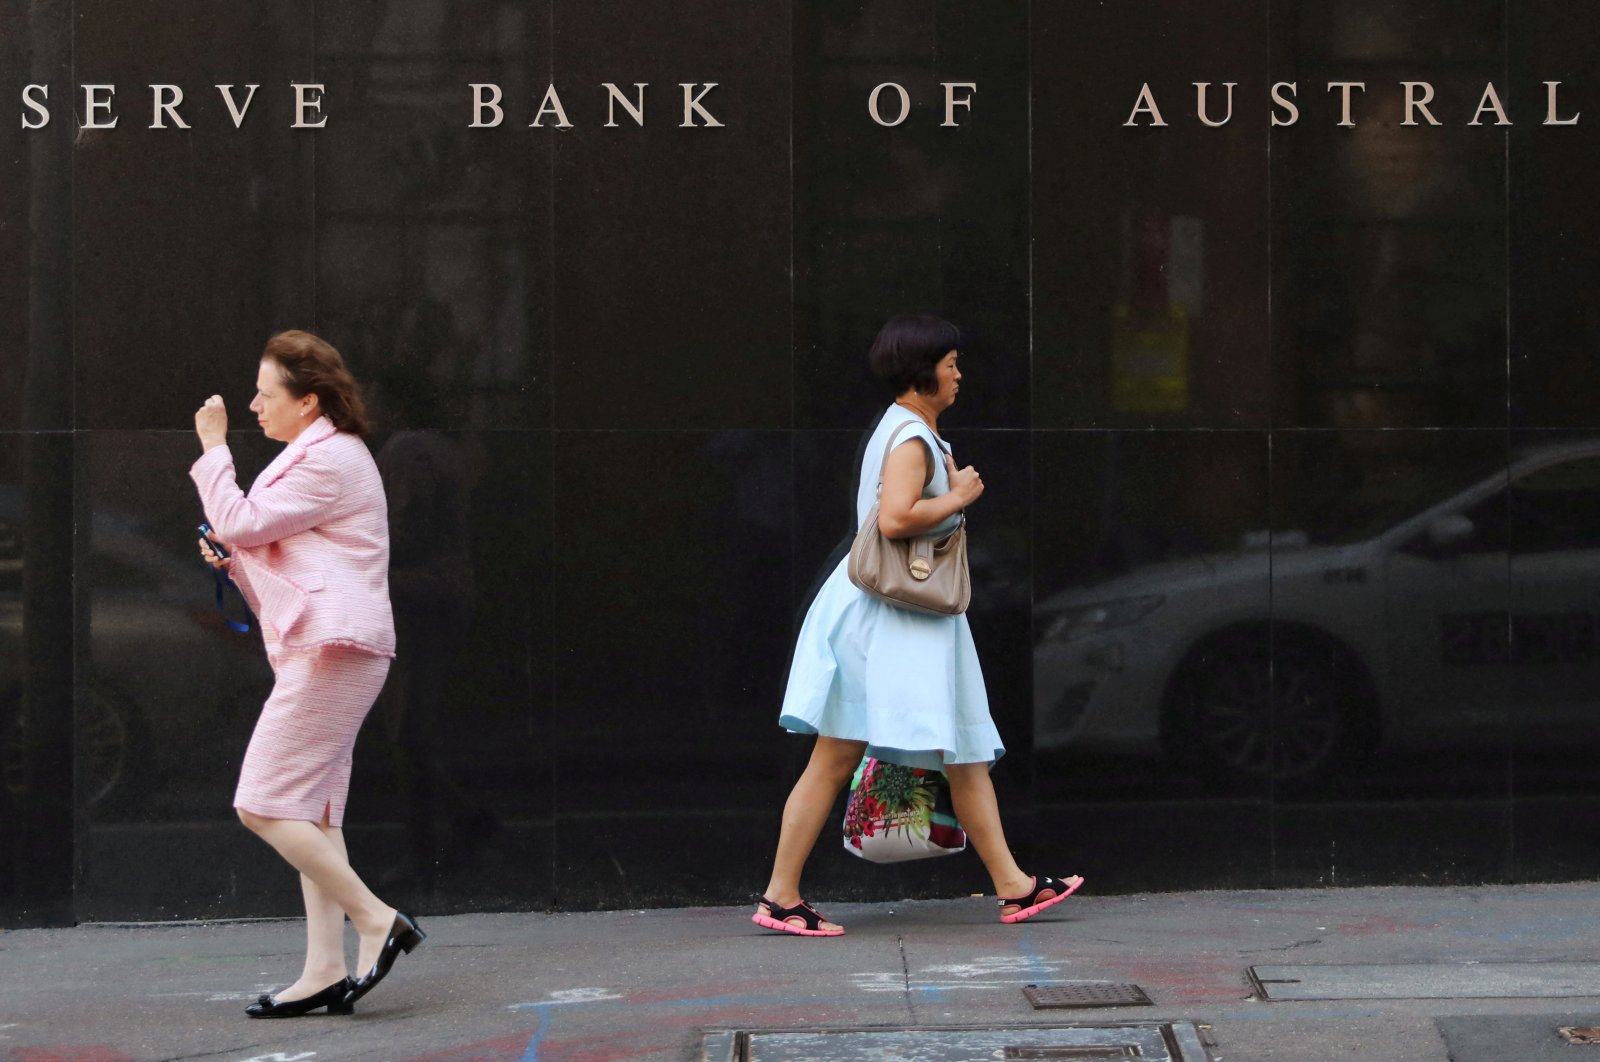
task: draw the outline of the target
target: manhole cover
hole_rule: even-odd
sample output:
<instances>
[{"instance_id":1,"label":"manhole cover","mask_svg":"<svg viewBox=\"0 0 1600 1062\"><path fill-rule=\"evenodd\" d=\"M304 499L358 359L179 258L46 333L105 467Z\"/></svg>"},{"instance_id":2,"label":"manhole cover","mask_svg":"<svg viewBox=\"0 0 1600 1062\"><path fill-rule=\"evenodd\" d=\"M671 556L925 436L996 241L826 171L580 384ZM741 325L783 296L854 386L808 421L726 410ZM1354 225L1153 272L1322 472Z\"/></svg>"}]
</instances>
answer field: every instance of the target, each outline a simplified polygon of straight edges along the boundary
<instances>
[{"instance_id":1,"label":"manhole cover","mask_svg":"<svg viewBox=\"0 0 1600 1062\"><path fill-rule=\"evenodd\" d=\"M1138 1059L1144 1062L1216 1062L1208 1027L1191 1022L997 1026L993 1027L967 1027L784 1029L707 1030L702 1039L702 1062L876 1062L886 1057L915 1062L990 1062L997 1059Z\"/></svg>"},{"instance_id":2,"label":"manhole cover","mask_svg":"<svg viewBox=\"0 0 1600 1062\"><path fill-rule=\"evenodd\" d=\"M1070 1008L1087 1008L1154 1005L1152 1001L1140 986L1133 984L1122 984L1102 982L1069 982L1044 985L1027 985L1023 990L1024 995L1035 1009Z\"/></svg>"}]
</instances>

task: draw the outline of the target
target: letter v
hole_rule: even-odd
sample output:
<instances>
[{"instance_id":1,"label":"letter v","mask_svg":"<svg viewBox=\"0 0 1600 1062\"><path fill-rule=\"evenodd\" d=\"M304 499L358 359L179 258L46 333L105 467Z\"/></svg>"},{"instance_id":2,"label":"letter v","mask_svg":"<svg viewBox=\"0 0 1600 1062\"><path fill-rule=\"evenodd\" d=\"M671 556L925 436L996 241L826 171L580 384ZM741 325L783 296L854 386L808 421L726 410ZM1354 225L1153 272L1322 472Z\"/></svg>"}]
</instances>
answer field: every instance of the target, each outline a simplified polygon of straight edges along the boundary
<instances>
[{"instance_id":1,"label":"letter v","mask_svg":"<svg viewBox=\"0 0 1600 1062\"><path fill-rule=\"evenodd\" d=\"M231 115L236 129L240 127L253 99L255 91L260 87L256 84L246 85L249 91L242 108L235 103L232 92L234 86L230 84L224 85L220 84L215 86L221 94Z\"/></svg>"}]
</instances>

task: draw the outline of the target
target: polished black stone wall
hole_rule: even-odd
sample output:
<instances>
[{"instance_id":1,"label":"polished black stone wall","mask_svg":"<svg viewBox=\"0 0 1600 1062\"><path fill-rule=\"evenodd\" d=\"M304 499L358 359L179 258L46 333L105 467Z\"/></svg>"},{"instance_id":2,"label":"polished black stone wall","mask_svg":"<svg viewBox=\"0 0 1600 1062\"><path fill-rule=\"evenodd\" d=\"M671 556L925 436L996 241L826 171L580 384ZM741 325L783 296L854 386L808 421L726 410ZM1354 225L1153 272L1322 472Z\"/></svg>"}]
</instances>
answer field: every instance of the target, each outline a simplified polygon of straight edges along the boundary
<instances>
[{"instance_id":1,"label":"polished black stone wall","mask_svg":"<svg viewBox=\"0 0 1600 1062\"><path fill-rule=\"evenodd\" d=\"M297 884L229 809L239 758L272 679L256 639L226 629L193 556L192 409L213 391L228 398L244 478L275 451L243 419L262 340L283 327L310 327L335 342L368 388L390 509L399 658L358 746L348 831L355 862L387 898L426 911L742 902L763 885L782 800L808 749L775 725L793 638L809 598L851 533L855 450L881 404L863 353L889 313L936 311L965 328L963 397L940 426L989 487L972 513L975 633L1007 754L994 771L1011 840L1028 867L1086 874L1098 890L1572 878L1600 873L1594 818L1600 719L1600 364L1593 356L1600 213L1591 189L1600 101L1589 75L1600 19L1545 0L1081 5L882 0L819 4L300 0L189 11L159 0L0 0L2 88L51 83L49 127L0 123L0 912L6 924L293 913ZM951 894L985 887L973 858L886 869L848 859L829 829L808 872L818 898ZM81 83L115 83L116 130L75 129ZM150 130L150 82L180 83L189 130ZM325 129L293 129L292 81L325 84ZM901 126L874 124L865 102L886 81L905 86L913 107ZM500 85L503 125L469 129L472 82ZM1406 80L1430 82L1439 125L1403 126ZM682 128L682 82L718 84L703 99L720 127ZM607 103L606 83L647 83L644 128ZM240 130L211 85L262 85ZM1298 123L1273 127L1270 84L1297 83ZM945 127L942 82L976 82L971 106ZM528 128L553 82L572 128ZM1469 124L1490 81L1513 122ZM1147 83L1168 125L1124 125ZM1346 129L1330 81L1365 80ZM1545 127L1547 80L1579 126Z\"/></svg>"}]
</instances>

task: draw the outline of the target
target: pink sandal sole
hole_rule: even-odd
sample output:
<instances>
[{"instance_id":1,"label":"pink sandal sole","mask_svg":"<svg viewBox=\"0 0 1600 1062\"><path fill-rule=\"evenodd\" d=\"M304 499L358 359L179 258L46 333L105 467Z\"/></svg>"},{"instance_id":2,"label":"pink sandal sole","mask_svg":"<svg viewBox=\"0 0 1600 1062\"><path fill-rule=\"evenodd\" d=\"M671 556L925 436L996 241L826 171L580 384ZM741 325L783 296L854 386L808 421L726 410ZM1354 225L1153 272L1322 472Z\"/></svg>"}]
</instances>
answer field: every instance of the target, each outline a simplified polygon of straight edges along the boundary
<instances>
[{"instance_id":1,"label":"pink sandal sole","mask_svg":"<svg viewBox=\"0 0 1600 1062\"><path fill-rule=\"evenodd\" d=\"M802 936L838 936L844 934L844 930L806 929L787 922L782 922L765 915L758 913L752 916L752 921L765 928Z\"/></svg>"},{"instance_id":2,"label":"pink sandal sole","mask_svg":"<svg viewBox=\"0 0 1600 1062\"><path fill-rule=\"evenodd\" d=\"M1000 923L1012 924L1024 921L1069 897L1083 884L1084 880L1080 875L1058 883L1065 886L1052 897L1012 913L999 915ZM1028 896L1011 899L1002 899L999 905L1004 906L1014 903L1025 901L1049 886L1038 885L1038 878L1035 876L1036 888Z\"/></svg>"},{"instance_id":3,"label":"pink sandal sole","mask_svg":"<svg viewBox=\"0 0 1600 1062\"><path fill-rule=\"evenodd\" d=\"M751 916L754 923L765 928L795 935L819 937L839 936L846 932L842 929L821 929L823 918L818 912L803 901L793 907L782 908L763 897L758 903L758 910ZM786 919L799 917L809 926L814 925L818 928L809 928L791 923ZM765 912L759 908L766 908Z\"/></svg>"}]
</instances>

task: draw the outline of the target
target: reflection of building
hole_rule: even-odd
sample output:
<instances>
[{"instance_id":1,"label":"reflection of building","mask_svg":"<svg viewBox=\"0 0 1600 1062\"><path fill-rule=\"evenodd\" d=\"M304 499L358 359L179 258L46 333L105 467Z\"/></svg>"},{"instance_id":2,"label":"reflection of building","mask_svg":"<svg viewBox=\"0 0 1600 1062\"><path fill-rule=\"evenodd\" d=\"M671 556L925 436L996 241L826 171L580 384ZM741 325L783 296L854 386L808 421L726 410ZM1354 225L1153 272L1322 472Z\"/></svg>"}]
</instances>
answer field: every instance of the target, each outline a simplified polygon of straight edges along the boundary
<instances>
[{"instance_id":1,"label":"reflection of building","mask_svg":"<svg viewBox=\"0 0 1600 1062\"><path fill-rule=\"evenodd\" d=\"M1353 129L1320 119L1273 134L1274 241L1287 266L1280 294L1289 309L1275 332L1283 351L1279 394L1298 408L1288 422L1358 429L1405 423L1476 425L1484 411L1503 406L1508 228L1504 130L1469 128L1462 113L1493 79L1505 84L1504 43L1485 5L1483 33L1469 32L1470 21L1422 19L1398 6L1340 5L1297 11L1283 69L1273 76L1311 87L1346 78L1368 85L1352 104ZM1443 127L1404 126L1404 95L1394 87L1425 69L1441 96L1433 109L1449 119ZM1319 112L1333 107L1332 99L1308 103Z\"/></svg>"},{"instance_id":2,"label":"reflection of building","mask_svg":"<svg viewBox=\"0 0 1600 1062\"><path fill-rule=\"evenodd\" d=\"M395 596L420 652L398 665L390 708L411 756L387 756L379 727L358 753L354 844L429 816L497 832L437 885L438 909L732 901L764 867L748 809L767 806L801 753L771 721L806 582L848 527L852 440L880 403L860 355L887 313L940 311L971 332L962 402L944 426L991 487L972 515L976 635L1009 754L994 774L1013 808L1033 798L1036 854L1125 887L1322 881L1324 853L1367 851L1363 880L1495 880L1596 873L1594 852L1526 833L1598 792L1592 767L1512 749L1446 757L1424 732L1455 668L1461 700L1490 694L1497 653L1526 703L1558 703L1525 685L1537 659L1580 674L1585 607L1531 605L1557 559L1516 553L1538 529L1510 522L1501 554L1347 559L1426 506L1507 466L1508 454L1599 431L1600 215L1593 136L1527 124L1529 86L1562 78L1580 111L1599 19L1544 0L1027 4L682 4L400 0L216 7L201 34L139 6L0 3L29 32L0 39L0 67L63 86L92 78L134 87L121 128L77 137L66 115L0 158L0 489L22 499L21 586L0 579L0 617L25 640L23 693L0 683L3 801L29 790L35 813L0 814L5 852L49 851L39 863L0 859L0 910L44 911L23 887L51 898L50 918L272 913L297 904L227 870L256 850L229 820L230 733L196 734L197 703L246 732L265 679L228 645L195 666L182 654L210 603L190 580L189 388L242 405L262 337L291 324L327 331L371 388L379 449L439 463L449 487L403 514ZM1086 682L1068 648L1143 634L1144 669L1122 647L1123 731L1154 742L1165 681L1203 624L1227 614L1240 622L1223 648L1280 723L1288 679L1328 664L1276 632L1321 625L1369 675L1380 748L1334 815L1307 824L1271 784L1225 802L1200 774L1089 757L1087 713L1058 750L1063 697ZM717 82L719 129L605 128L603 94L572 90L570 131L525 127L541 86L650 83L650 99L684 81ZM158 78L185 86L193 131L149 131L131 102ZM1443 128L1397 126L1397 80L1432 80ZM1227 850L1213 865L1174 859L1141 878L1124 839L1133 827L1165 851ZM1233 120L1219 129L1195 121L1193 82L1238 80ZM290 131L288 82L325 82L327 129ZM1438 599L1441 575L1481 568L1438 628L1392 609ZM893 130L870 120L867 95L886 81L907 86L913 114ZM1493 79L1519 125L1467 127L1460 112ZM504 88L505 126L468 129L469 82ZM252 120L235 131L211 84L262 84ZM1368 81L1354 130L1336 126L1337 97L1312 88L1345 77ZM1172 121L1164 130L1121 125L1146 80ZM1267 87L1298 79L1302 121L1273 129ZM943 81L979 85L955 128L938 122ZM196 844L221 854L187 881L162 872ZM117 724L156 751L116 775ZM1033 615L1028 603L1071 598L1104 618ZM247 479L271 452L246 432L237 446ZM859 898L899 886L843 877L828 884ZM919 887L953 893L971 885L949 866ZM1530 789L1565 803L1525 813ZM443 772L405 788L419 760ZM1364 700L1345 683L1329 711ZM1427 818L1396 843L1393 821ZM1445 757L1447 781L1416 766Z\"/></svg>"}]
</instances>

